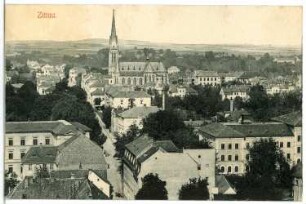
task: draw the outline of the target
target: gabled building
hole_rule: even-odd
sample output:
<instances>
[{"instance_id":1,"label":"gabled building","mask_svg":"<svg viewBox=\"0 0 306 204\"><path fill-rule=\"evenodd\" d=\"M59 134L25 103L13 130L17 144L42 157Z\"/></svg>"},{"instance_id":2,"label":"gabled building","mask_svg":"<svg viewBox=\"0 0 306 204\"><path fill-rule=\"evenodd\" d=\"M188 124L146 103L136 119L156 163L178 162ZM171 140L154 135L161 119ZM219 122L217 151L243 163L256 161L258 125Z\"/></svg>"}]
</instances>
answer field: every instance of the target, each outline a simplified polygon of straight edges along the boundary
<instances>
[{"instance_id":1,"label":"gabled building","mask_svg":"<svg viewBox=\"0 0 306 204\"><path fill-rule=\"evenodd\" d=\"M170 140L162 141L153 141L153 139L145 135L137 138L132 142L126 145L123 161L123 188L124 196L128 199L134 199L134 197L142 185L141 177L142 178L149 173L158 174L161 180L166 181L166 188L168 192L168 196L169 200L178 200L178 192L182 185L188 182L190 178L208 178L209 185L209 189L211 196L218 191L215 187L215 150L211 149L193 149L179 150Z\"/></svg>"},{"instance_id":2,"label":"gabled building","mask_svg":"<svg viewBox=\"0 0 306 204\"><path fill-rule=\"evenodd\" d=\"M211 144L215 149L218 155L216 162L221 174L244 174L246 170L246 164L249 157L249 153L248 148L256 141L263 139L273 138L277 144L277 146L281 149L291 165L299 158L296 153L296 139L292 130L288 125L280 122L255 123L249 122L247 123L243 118L239 122L213 123L198 128L198 133L202 138L211 142Z\"/></svg>"},{"instance_id":3,"label":"gabled building","mask_svg":"<svg viewBox=\"0 0 306 204\"><path fill-rule=\"evenodd\" d=\"M237 97L239 97L243 100L246 101L249 97L248 92L249 94L250 86L244 85L231 85L233 86L223 87L221 88L220 93L222 100L229 99L229 100L233 100Z\"/></svg>"},{"instance_id":4,"label":"gabled building","mask_svg":"<svg viewBox=\"0 0 306 204\"><path fill-rule=\"evenodd\" d=\"M147 117L149 114L158 112L161 109L155 106L150 106L152 107L134 107L125 111L118 113L115 111L112 112L112 116L111 123L112 132L116 132L120 134L123 134L127 132L132 125L135 125L140 129L144 128L142 123L143 119Z\"/></svg>"},{"instance_id":5,"label":"gabled building","mask_svg":"<svg viewBox=\"0 0 306 204\"><path fill-rule=\"evenodd\" d=\"M206 71L200 70L196 70L194 71L193 84L196 85L207 85L216 86L221 85L221 78L217 72L213 71Z\"/></svg>"},{"instance_id":6,"label":"gabled building","mask_svg":"<svg viewBox=\"0 0 306 204\"><path fill-rule=\"evenodd\" d=\"M22 158L24 157L31 147L35 147L42 146L50 147L50 151L52 151L51 147L60 145L69 139L79 134L85 134L89 139L89 134L91 129L86 126L76 122L69 122L62 120L57 121L42 121L10 122L6 122L5 127L5 152L4 156L5 166L5 170L9 172L14 172L18 175L19 179L22 179L23 169L21 162Z\"/></svg>"}]
</instances>

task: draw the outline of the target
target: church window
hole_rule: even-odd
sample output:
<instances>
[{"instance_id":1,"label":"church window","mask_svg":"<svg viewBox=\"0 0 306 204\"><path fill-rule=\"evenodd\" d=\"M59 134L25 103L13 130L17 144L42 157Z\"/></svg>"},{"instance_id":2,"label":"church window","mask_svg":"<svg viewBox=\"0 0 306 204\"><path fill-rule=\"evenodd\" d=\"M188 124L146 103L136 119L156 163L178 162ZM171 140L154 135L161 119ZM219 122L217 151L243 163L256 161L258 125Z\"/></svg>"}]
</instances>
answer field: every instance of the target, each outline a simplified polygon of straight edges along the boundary
<instances>
[{"instance_id":1,"label":"church window","mask_svg":"<svg viewBox=\"0 0 306 204\"><path fill-rule=\"evenodd\" d=\"M131 84L131 80L132 79L128 78L128 82L127 82L129 86Z\"/></svg>"}]
</instances>

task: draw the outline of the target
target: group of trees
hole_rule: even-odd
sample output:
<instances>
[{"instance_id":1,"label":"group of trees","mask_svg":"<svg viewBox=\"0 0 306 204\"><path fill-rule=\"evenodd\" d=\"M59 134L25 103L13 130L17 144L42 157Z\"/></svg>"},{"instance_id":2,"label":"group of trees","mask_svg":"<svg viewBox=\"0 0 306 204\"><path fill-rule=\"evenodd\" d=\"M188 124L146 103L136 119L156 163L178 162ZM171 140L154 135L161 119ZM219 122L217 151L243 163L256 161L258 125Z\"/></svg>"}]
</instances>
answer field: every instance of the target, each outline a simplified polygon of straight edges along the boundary
<instances>
[{"instance_id":1,"label":"group of trees","mask_svg":"<svg viewBox=\"0 0 306 204\"><path fill-rule=\"evenodd\" d=\"M166 187L166 182L161 180L158 175L159 174L155 174L149 173L151 174L148 174L142 178L142 186L139 190L135 196L136 201L137 200L167 200L168 198L168 193ZM187 183L183 184L178 193L179 195L179 200L209 200L208 182L206 179L198 178L191 178Z\"/></svg>"},{"instance_id":2,"label":"group of trees","mask_svg":"<svg viewBox=\"0 0 306 204\"><path fill-rule=\"evenodd\" d=\"M25 121L29 120L34 121L57 120L61 119L73 122L79 122L87 126L92 130L90 135L91 139L99 144L103 144L106 138L101 133L101 129L95 116L94 110L86 100L86 92L79 87L68 87L66 79L57 84L54 91L50 94L40 96L36 90L36 86L31 82L26 82L16 93L13 87L9 84L6 85L6 121Z\"/></svg>"},{"instance_id":3,"label":"group of trees","mask_svg":"<svg viewBox=\"0 0 306 204\"><path fill-rule=\"evenodd\" d=\"M258 141L254 142L253 146L249 150L250 158L247 163L247 170L245 176L228 176L228 179L235 185L237 192L237 199L246 200L282 200L285 195L285 192L291 192L293 175L292 177L292 170L287 160L284 156L282 152L278 147L273 139L262 139Z\"/></svg>"}]
</instances>

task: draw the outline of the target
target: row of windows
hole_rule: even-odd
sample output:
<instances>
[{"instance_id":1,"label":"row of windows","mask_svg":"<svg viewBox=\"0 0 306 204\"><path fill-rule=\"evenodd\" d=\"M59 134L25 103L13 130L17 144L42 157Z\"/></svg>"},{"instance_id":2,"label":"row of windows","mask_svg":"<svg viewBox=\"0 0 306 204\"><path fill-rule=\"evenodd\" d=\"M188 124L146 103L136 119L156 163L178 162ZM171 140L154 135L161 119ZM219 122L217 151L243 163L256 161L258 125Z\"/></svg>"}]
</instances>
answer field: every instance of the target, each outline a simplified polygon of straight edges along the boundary
<instances>
[{"instance_id":1,"label":"row of windows","mask_svg":"<svg viewBox=\"0 0 306 204\"><path fill-rule=\"evenodd\" d=\"M228 155L227 157L227 161L232 161L232 155ZM234 156L234 161L238 161L239 160L239 156L237 155ZM221 155L220 159L222 160L220 161L225 161L225 155Z\"/></svg>"},{"instance_id":2,"label":"row of windows","mask_svg":"<svg viewBox=\"0 0 306 204\"><path fill-rule=\"evenodd\" d=\"M235 149L239 149L239 144L237 143L235 143L234 146ZM225 144L221 144L221 149L224 150L225 148ZM228 149L232 149L232 144L228 144Z\"/></svg>"},{"instance_id":3,"label":"row of windows","mask_svg":"<svg viewBox=\"0 0 306 204\"><path fill-rule=\"evenodd\" d=\"M209 78L209 77L206 78L200 77L200 81L217 81L217 78L216 77L212 78L214 77Z\"/></svg>"},{"instance_id":4,"label":"row of windows","mask_svg":"<svg viewBox=\"0 0 306 204\"><path fill-rule=\"evenodd\" d=\"M13 160L14 158L14 154L12 150L10 150L8 154L8 158L9 160ZM25 155L25 151L22 151L20 154L20 158L22 159Z\"/></svg>"},{"instance_id":5,"label":"row of windows","mask_svg":"<svg viewBox=\"0 0 306 204\"><path fill-rule=\"evenodd\" d=\"M25 138L21 138L20 141L20 146L25 146L26 144L26 142ZM38 141L37 137L34 137L32 141L32 145L38 145ZM9 146L13 146L14 144L14 142L13 138L9 138L8 141ZM45 145L50 145L50 138L45 138Z\"/></svg>"},{"instance_id":6,"label":"row of windows","mask_svg":"<svg viewBox=\"0 0 306 204\"><path fill-rule=\"evenodd\" d=\"M232 173L232 168L233 167L229 166L227 168L227 173ZM225 167L223 166L222 165L220 169L221 173L225 173ZM234 172L237 173L239 172L239 167L237 166L234 167Z\"/></svg>"}]
</instances>

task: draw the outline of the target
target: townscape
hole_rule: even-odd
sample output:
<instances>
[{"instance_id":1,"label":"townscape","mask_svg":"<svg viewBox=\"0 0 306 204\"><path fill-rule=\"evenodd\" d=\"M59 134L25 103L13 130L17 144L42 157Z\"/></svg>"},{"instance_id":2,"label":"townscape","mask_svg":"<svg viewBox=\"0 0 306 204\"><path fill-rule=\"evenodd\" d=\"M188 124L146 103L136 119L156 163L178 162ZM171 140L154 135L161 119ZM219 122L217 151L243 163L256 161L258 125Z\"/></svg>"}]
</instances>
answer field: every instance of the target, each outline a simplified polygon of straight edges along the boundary
<instances>
[{"instance_id":1,"label":"townscape","mask_svg":"<svg viewBox=\"0 0 306 204\"><path fill-rule=\"evenodd\" d=\"M237 55L224 52L209 51L196 53L180 53L170 49L132 48L121 50L116 28L116 17L113 11L108 47L100 49L95 57L88 55L64 55L62 63L44 60L40 51L7 53L5 78L6 86L5 163L5 193L7 199L117 199L160 200L302 200L302 55L298 54L284 56L268 53ZM94 59L100 67L93 64Z\"/></svg>"}]
</instances>

